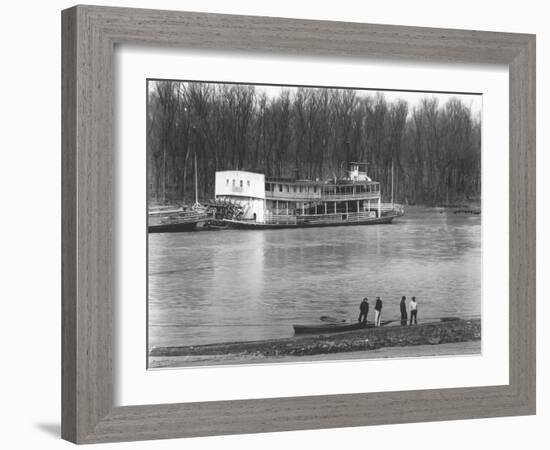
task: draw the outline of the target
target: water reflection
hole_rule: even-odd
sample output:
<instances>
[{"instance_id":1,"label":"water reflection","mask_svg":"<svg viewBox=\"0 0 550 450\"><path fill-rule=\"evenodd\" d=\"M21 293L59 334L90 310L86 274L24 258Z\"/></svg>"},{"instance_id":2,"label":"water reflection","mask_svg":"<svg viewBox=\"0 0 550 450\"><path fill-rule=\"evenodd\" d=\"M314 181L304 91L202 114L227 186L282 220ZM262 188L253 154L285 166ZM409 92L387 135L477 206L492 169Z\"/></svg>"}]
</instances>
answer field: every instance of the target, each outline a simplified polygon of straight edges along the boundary
<instances>
[{"instance_id":1,"label":"water reflection","mask_svg":"<svg viewBox=\"0 0 550 450\"><path fill-rule=\"evenodd\" d=\"M391 225L337 227L260 231L227 230L218 232L155 234L149 236L149 345L183 345L291 336L291 323L312 321L323 314L343 313L355 318L360 298L381 296L384 301L384 318L396 319L399 315L399 300L402 295L418 297L420 318L448 315L472 316L480 314L481 272L480 217L459 215L432 209L410 209L405 217Z\"/></svg>"}]
</instances>

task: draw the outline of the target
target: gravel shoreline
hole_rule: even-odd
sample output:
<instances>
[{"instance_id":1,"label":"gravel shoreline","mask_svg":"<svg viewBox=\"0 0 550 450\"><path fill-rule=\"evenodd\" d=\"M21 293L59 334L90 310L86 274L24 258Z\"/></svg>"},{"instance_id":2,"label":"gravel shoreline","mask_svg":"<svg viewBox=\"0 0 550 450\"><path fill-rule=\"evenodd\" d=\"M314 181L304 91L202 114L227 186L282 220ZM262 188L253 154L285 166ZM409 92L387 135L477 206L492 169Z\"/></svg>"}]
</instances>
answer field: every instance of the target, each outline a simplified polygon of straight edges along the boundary
<instances>
[{"instance_id":1,"label":"gravel shoreline","mask_svg":"<svg viewBox=\"0 0 550 450\"><path fill-rule=\"evenodd\" d=\"M220 366L268 364L281 363L303 363L336 362L344 360L395 359L405 359L422 357L477 356L481 356L481 341L473 341L432 345L421 345L412 347L387 347L374 350L313 355L304 360L304 357L292 356L267 357L260 355L243 354L229 355L189 356L171 357L149 357L149 369L167 369L187 367Z\"/></svg>"},{"instance_id":2,"label":"gravel shoreline","mask_svg":"<svg viewBox=\"0 0 550 450\"><path fill-rule=\"evenodd\" d=\"M366 329L349 332L256 341L188 346L158 347L151 350L149 356L149 367L153 368L246 363L268 363L298 361L303 362L325 360L363 358L407 357L481 353L481 319L472 319L447 322L434 322L410 326L390 326L372 329ZM476 346L464 344L476 341Z\"/></svg>"}]
</instances>

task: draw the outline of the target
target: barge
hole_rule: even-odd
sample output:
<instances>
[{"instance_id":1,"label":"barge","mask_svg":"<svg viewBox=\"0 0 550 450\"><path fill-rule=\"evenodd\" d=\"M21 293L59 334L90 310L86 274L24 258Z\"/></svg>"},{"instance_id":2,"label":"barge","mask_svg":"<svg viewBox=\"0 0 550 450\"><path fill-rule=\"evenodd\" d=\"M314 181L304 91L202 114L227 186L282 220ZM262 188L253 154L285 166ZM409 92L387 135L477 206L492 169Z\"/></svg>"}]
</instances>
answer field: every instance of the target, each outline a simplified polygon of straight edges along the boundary
<instances>
[{"instance_id":1,"label":"barge","mask_svg":"<svg viewBox=\"0 0 550 450\"><path fill-rule=\"evenodd\" d=\"M211 213L209 209L198 202L197 156L195 155L194 161L195 201L193 207L167 207L163 206L151 207L148 212L147 227L148 233L165 233L194 231L203 226L211 219Z\"/></svg>"},{"instance_id":2,"label":"barge","mask_svg":"<svg viewBox=\"0 0 550 450\"><path fill-rule=\"evenodd\" d=\"M353 162L349 164L346 177L327 180L312 180L281 178L265 178L264 174L240 170L216 172L215 185L215 197L218 204L228 204L238 206L239 214L221 218L229 227L249 229L264 229L336 226L349 225L390 224L395 218L404 215L404 207L393 203L381 203L380 183L372 180L366 173L367 163Z\"/></svg>"},{"instance_id":3,"label":"barge","mask_svg":"<svg viewBox=\"0 0 550 450\"><path fill-rule=\"evenodd\" d=\"M149 211L148 216L148 223L147 227L149 233L164 233L188 231L195 231L199 225L203 224L209 220L209 215L206 209L202 208L193 208L189 210L182 208L176 209L163 209L155 211Z\"/></svg>"}]
</instances>

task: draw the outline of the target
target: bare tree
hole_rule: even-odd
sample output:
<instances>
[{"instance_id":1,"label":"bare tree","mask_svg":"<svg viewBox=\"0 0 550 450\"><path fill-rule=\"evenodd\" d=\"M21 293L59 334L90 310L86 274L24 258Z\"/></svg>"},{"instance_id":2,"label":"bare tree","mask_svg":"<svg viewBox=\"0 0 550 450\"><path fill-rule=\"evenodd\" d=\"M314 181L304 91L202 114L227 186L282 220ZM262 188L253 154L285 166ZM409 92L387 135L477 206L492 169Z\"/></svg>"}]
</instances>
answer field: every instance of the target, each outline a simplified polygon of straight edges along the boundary
<instances>
[{"instance_id":1,"label":"bare tree","mask_svg":"<svg viewBox=\"0 0 550 450\"><path fill-rule=\"evenodd\" d=\"M369 175L382 183L382 195L404 202L432 204L464 201L480 195L481 173L481 121L456 97L441 107L436 97L426 97L412 108L403 100L391 103L380 93L371 95L352 90L303 88L282 90L279 95L271 98L255 86L222 84L157 81L149 85L147 126L149 199L160 201L189 201L193 189L189 189L193 171L192 159L196 153L199 164L199 198L212 198L215 171L226 169L251 169L263 171L267 176L321 178L342 175L343 164L356 160L369 162Z\"/></svg>"}]
</instances>

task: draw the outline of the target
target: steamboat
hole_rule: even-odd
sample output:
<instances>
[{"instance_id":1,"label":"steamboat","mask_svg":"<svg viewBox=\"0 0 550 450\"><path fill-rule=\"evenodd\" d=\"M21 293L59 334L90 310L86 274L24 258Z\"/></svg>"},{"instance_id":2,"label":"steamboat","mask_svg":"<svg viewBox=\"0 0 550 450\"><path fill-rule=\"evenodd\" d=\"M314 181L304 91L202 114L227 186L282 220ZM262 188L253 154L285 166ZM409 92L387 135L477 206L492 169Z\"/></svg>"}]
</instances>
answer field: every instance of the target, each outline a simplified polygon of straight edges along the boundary
<instances>
[{"instance_id":1,"label":"steamboat","mask_svg":"<svg viewBox=\"0 0 550 450\"><path fill-rule=\"evenodd\" d=\"M267 178L261 173L237 170L215 172L215 197L217 205L234 205L239 207L232 209L239 212L231 217L223 216L222 221L230 227L252 229L335 226L354 225L389 224L396 218L404 214L404 207L393 203L381 203L380 183L372 180L367 174L367 163L353 162L348 165L347 176L324 181L283 178Z\"/></svg>"}]
</instances>

